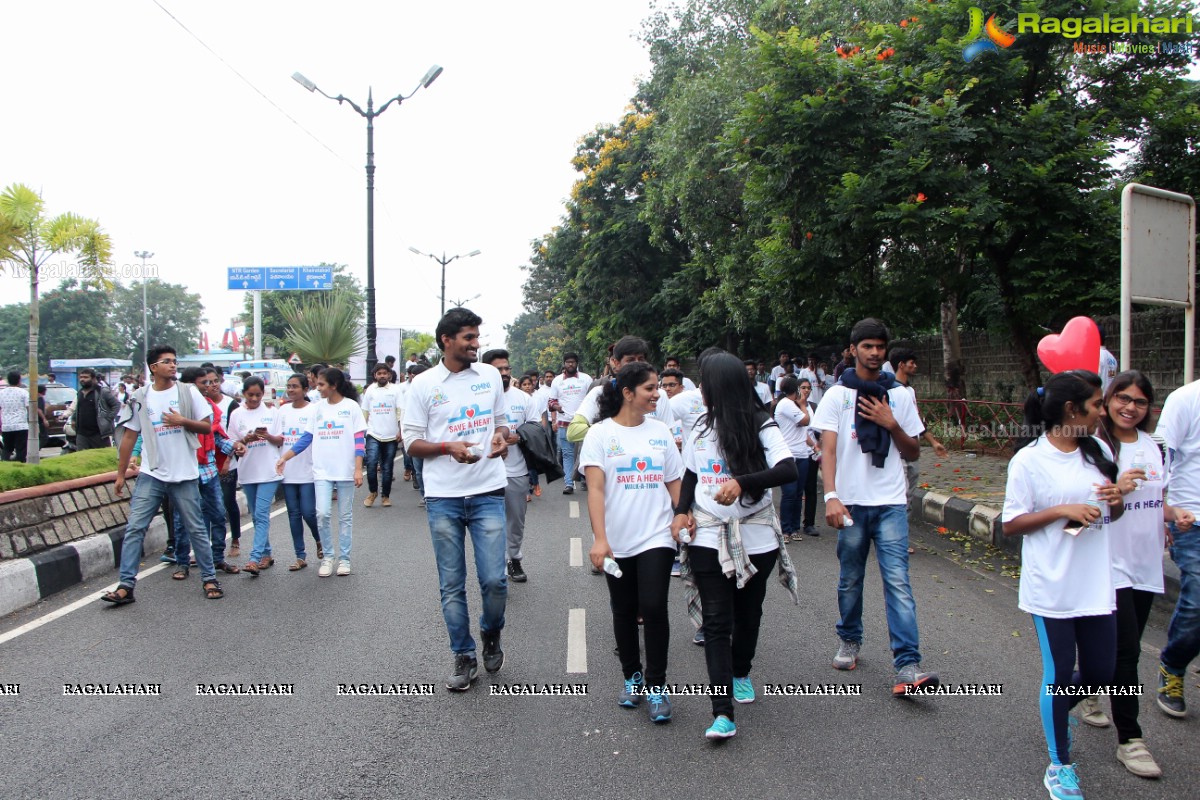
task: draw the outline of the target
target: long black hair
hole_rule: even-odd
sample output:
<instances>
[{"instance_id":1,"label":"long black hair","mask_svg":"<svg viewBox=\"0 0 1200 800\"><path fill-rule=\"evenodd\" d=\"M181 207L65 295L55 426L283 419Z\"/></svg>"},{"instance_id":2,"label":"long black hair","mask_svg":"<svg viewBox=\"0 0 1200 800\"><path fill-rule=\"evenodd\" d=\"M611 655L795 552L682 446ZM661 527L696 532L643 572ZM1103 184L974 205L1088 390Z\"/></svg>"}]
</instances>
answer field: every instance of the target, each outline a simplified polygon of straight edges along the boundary
<instances>
[{"instance_id":1,"label":"long black hair","mask_svg":"<svg viewBox=\"0 0 1200 800\"><path fill-rule=\"evenodd\" d=\"M1069 401L1080 411L1102 385L1099 375L1087 370L1071 370L1053 375L1043 387L1031 392L1024 405L1026 438L1017 445L1018 450L1034 441L1043 433L1063 424L1065 415L1065 406ZM1118 467L1104 452L1098 441L1088 434L1075 438L1084 462L1093 465L1114 484L1118 477Z\"/></svg>"},{"instance_id":2,"label":"long black hair","mask_svg":"<svg viewBox=\"0 0 1200 800\"><path fill-rule=\"evenodd\" d=\"M324 379L327 384L335 388L338 393L345 398L358 402L359 398L358 392L356 388L350 381L347 375L339 369L330 366L321 372L320 377Z\"/></svg>"},{"instance_id":3,"label":"long black hair","mask_svg":"<svg viewBox=\"0 0 1200 800\"><path fill-rule=\"evenodd\" d=\"M1137 370L1126 370L1114 376L1104 396L1104 405L1106 412L1102 418L1102 423L1106 437L1113 451L1115 458L1119 458L1120 443L1113 434L1114 423L1110 415L1107 411L1111 399L1118 393L1126 389L1131 385L1135 385L1145 396L1150 407L1154 402L1154 392L1152 384L1144 374ZM1151 415L1148 408L1146 413L1135 429L1145 432L1148 430Z\"/></svg>"},{"instance_id":4,"label":"long black hair","mask_svg":"<svg viewBox=\"0 0 1200 800\"><path fill-rule=\"evenodd\" d=\"M714 353L705 358L700 365L701 391L707 410L697 423L702 436L714 430L731 476L747 475L767 469L766 455L759 436L762 426L775 424L769 414L763 409L742 361L729 353ZM754 492L743 491L741 503L752 506L762 500L765 491L760 489Z\"/></svg>"},{"instance_id":5,"label":"long black hair","mask_svg":"<svg viewBox=\"0 0 1200 800\"><path fill-rule=\"evenodd\" d=\"M652 375L657 376L657 371L654 366L646 362L632 362L620 368L615 378L604 384L598 403L600 413L598 421L615 416L621 409L624 403L623 389L636 391L637 387L646 382Z\"/></svg>"}]
</instances>

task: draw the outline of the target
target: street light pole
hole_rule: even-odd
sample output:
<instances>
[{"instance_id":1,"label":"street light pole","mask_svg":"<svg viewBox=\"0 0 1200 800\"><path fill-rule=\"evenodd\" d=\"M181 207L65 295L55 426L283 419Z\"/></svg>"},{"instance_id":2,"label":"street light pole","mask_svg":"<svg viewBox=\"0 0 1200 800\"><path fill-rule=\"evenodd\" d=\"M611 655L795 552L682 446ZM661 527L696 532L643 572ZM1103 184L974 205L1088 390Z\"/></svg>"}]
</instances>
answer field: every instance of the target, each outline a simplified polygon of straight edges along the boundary
<instances>
[{"instance_id":1,"label":"street light pole","mask_svg":"<svg viewBox=\"0 0 1200 800\"><path fill-rule=\"evenodd\" d=\"M340 106L344 101L367 121L367 161L366 165L367 187L367 311L366 333L367 339L366 367L368 378L377 360L374 266L374 215L373 200L375 167L373 157L373 119L381 115L394 101L398 104L412 97L420 88L428 88L443 70L440 66L434 65L425 74L416 88L407 95L398 95L385 102L378 110L374 109L372 92L369 87L367 106L365 111L357 104L340 94L335 97L327 94L297 71L292 77L295 81L311 92L315 91L330 99L337 101Z\"/></svg>"},{"instance_id":2,"label":"street light pole","mask_svg":"<svg viewBox=\"0 0 1200 800\"><path fill-rule=\"evenodd\" d=\"M409 250L415 254L429 257L437 262L441 265L441 315L445 316L446 302L445 280L446 272L446 266L450 263L459 258L467 258L480 255L481 251L478 249L466 254L459 254L446 258L444 251L441 258L430 253L425 253L410 246Z\"/></svg>"},{"instance_id":3,"label":"street light pole","mask_svg":"<svg viewBox=\"0 0 1200 800\"><path fill-rule=\"evenodd\" d=\"M143 336L144 344L143 361L148 356L149 346L148 325L146 273L146 259L154 257L154 253L146 251L135 251L134 255L142 260L142 268L141 275L142 279L143 309Z\"/></svg>"}]
</instances>

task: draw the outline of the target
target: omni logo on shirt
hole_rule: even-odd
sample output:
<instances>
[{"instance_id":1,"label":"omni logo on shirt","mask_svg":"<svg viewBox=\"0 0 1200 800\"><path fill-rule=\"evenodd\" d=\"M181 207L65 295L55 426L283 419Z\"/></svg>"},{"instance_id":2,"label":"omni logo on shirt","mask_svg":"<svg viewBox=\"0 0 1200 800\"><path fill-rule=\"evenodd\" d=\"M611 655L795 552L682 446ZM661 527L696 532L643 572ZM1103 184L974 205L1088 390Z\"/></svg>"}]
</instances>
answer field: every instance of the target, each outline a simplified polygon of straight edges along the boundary
<instances>
[{"instance_id":1,"label":"omni logo on shirt","mask_svg":"<svg viewBox=\"0 0 1200 800\"><path fill-rule=\"evenodd\" d=\"M654 463L652 458L635 457L630 459L629 467L619 467L615 468L616 476L616 483L627 489L655 488L663 484L664 478L664 465Z\"/></svg>"}]
</instances>

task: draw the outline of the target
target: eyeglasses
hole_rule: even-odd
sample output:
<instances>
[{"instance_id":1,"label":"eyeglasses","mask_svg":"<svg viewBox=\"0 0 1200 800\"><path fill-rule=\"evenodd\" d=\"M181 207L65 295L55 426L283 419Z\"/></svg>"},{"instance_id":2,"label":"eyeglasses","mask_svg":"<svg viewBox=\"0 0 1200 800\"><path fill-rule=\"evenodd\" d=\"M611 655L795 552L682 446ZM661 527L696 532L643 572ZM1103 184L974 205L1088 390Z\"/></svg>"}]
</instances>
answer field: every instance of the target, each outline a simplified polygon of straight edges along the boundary
<instances>
[{"instance_id":1,"label":"eyeglasses","mask_svg":"<svg viewBox=\"0 0 1200 800\"><path fill-rule=\"evenodd\" d=\"M1121 405L1134 405L1137 409L1142 410L1148 409L1149 401L1144 398L1135 398L1123 393L1118 393L1113 396Z\"/></svg>"},{"instance_id":2,"label":"eyeglasses","mask_svg":"<svg viewBox=\"0 0 1200 800\"><path fill-rule=\"evenodd\" d=\"M153 363L156 365L177 365L178 361L175 359L162 359Z\"/></svg>"}]
</instances>

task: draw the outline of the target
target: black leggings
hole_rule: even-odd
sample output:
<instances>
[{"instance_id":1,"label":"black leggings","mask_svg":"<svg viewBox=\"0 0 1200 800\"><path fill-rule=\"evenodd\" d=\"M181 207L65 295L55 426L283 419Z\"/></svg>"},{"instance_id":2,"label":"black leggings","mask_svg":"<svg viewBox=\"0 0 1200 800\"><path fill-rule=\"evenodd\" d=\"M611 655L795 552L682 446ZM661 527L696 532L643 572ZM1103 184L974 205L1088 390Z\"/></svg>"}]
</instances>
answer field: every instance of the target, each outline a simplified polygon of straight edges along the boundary
<instances>
[{"instance_id":1,"label":"black leggings","mask_svg":"<svg viewBox=\"0 0 1200 800\"><path fill-rule=\"evenodd\" d=\"M803 523L805 527L814 527L815 523L817 506L817 492L816 487L819 462L810 461L803 490L804 494L804 504ZM827 487L826 491L833 491Z\"/></svg>"},{"instance_id":2,"label":"black leggings","mask_svg":"<svg viewBox=\"0 0 1200 800\"><path fill-rule=\"evenodd\" d=\"M1039 690L1039 703L1042 723L1052 765L1071 764L1068 730L1069 711L1087 694L1059 694L1048 691L1048 687L1075 689L1079 687L1108 687L1112 681L1116 655L1116 613L1103 615L1068 618L1052 618L1033 615L1043 661L1043 678ZM1077 652L1079 671L1074 671Z\"/></svg>"},{"instance_id":3,"label":"black leggings","mask_svg":"<svg viewBox=\"0 0 1200 800\"><path fill-rule=\"evenodd\" d=\"M672 564L676 556L675 548L651 548L632 557L616 559L623 574L620 580L605 573L609 590L615 638L625 680L637 673L642 672L647 688L665 684L669 644L668 597ZM640 656L637 618L640 614L643 620L646 657L646 664L643 672Z\"/></svg>"},{"instance_id":4,"label":"black leggings","mask_svg":"<svg viewBox=\"0 0 1200 800\"><path fill-rule=\"evenodd\" d=\"M688 558L697 583L701 600L705 638L705 652L710 686L726 688L726 694L711 696L713 716L724 715L733 720L732 677L748 677L756 650L766 589L778 555L778 550L749 556L757 572L741 590L737 589L735 577L726 577L721 570L717 549L693 546L688 548Z\"/></svg>"},{"instance_id":5,"label":"black leggings","mask_svg":"<svg viewBox=\"0 0 1200 800\"><path fill-rule=\"evenodd\" d=\"M1148 620L1155 595L1151 592L1126 587L1116 590L1117 607L1116 616L1116 656L1113 686L1139 686L1138 665L1141 650L1141 639ZM1130 739L1143 737L1138 723L1139 697L1113 694L1110 698L1113 718L1120 744L1128 743Z\"/></svg>"}]
</instances>

